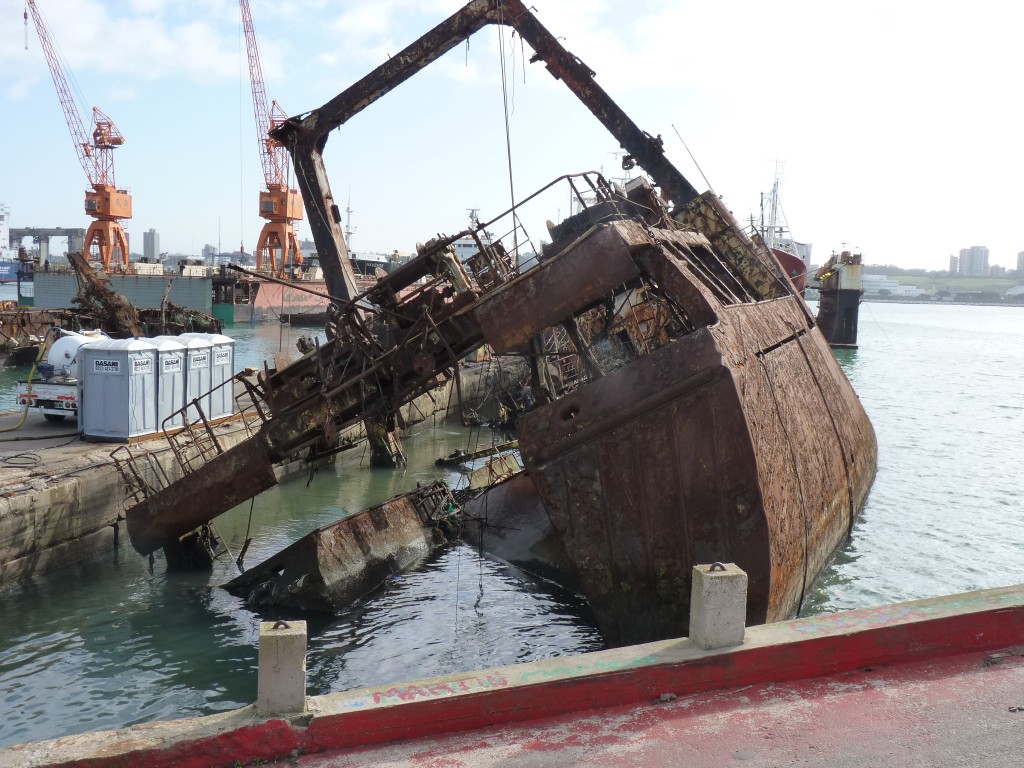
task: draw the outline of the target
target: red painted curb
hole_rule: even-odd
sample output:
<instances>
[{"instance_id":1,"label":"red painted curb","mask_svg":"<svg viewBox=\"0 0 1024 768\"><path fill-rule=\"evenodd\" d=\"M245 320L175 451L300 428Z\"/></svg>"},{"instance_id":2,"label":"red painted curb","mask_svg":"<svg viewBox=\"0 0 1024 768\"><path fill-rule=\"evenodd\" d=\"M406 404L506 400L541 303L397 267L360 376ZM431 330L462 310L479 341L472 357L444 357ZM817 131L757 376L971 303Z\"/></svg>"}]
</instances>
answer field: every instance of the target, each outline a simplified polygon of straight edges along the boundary
<instances>
[{"instance_id":1,"label":"red painted curb","mask_svg":"<svg viewBox=\"0 0 1024 768\"><path fill-rule=\"evenodd\" d=\"M687 657L694 647L683 641L634 646L635 656L622 655L630 649L565 658L562 667L540 662L468 675L320 697L312 703L348 711L315 715L305 729L278 718L211 736L180 740L162 748L132 748L132 731L114 734L87 758L46 764L66 768L121 768L144 765L154 768L204 768L278 759L300 753L329 752L502 725L565 717L601 709L650 703L664 694L679 696L764 683L810 679L860 668L914 662L1002 648L1024 642L1024 595L1019 588L1005 588L879 608L846 612L753 629L751 643L730 650ZM156 731L138 733L138 744L161 736ZM0 758L20 755L15 748L0 751ZM778 632L780 639L770 644L770 636L755 634ZM510 682L512 669L519 678ZM173 729L164 739L174 740Z\"/></svg>"}]
</instances>

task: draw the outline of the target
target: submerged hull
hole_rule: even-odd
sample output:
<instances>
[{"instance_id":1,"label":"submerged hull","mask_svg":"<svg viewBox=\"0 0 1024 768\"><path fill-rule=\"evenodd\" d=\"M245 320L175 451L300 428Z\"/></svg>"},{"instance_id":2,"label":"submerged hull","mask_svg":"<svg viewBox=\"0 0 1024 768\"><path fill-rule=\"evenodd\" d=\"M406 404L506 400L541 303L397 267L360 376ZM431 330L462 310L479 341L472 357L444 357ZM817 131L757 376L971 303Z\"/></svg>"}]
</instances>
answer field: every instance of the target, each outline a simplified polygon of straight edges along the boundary
<instances>
[{"instance_id":1,"label":"submerged hull","mask_svg":"<svg viewBox=\"0 0 1024 768\"><path fill-rule=\"evenodd\" d=\"M618 224L599 228L573 247L610 283L626 280L637 267L657 277L659 288L690 317L705 323L617 369L585 382L566 395L521 416L517 426L523 460L569 560L609 642L619 644L687 634L691 567L715 561L734 562L749 573L748 624L777 621L795 614L808 589L847 536L874 478L878 449L870 421L800 297L790 290L758 301L739 301L698 273L710 253L691 237L685 258L650 257L658 239L670 252L672 237L684 244L684 236ZM538 304L557 303L557 287L572 279L579 289L579 266L560 255L538 269L526 293ZM488 335L492 340L514 331L498 322Z\"/></svg>"},{"instance_id":2,"label":"submerged hull","mask_svg":"<svg viewBox=\"0 0 1024 768\"><path fill-rule=\"evenodd\" d=\"M872 428L857 399L826 362L831 352L792 298L736 309L718 326L681 339L631 366L577 391L578 413L569 421L562 417L565 405L557 402L520 417L520 438L524 460L608 640L617 644L688 634L690 572L694 565L716 561L735 562L749 574L748 625L781 620L795 614L807 590L847 535L874 477L876 450ZM803 327L794 335L785 324L804 317Z\"/></svg>"},{"instance_id":3,"label":"submerged hull","mask_svg":"<svg viewBox=\"0 0 1024 768\"><path fill-rule=\"evenodd\" d=\"M257 607L284 606L300 610L330 612L345 606L374 589L390 576L410 567L446 541L448 514L455 504L443 483L434 483L410 493L401 495L312 532L276 555L224 585L231 593L244 597L249 604Z\"/></svg>"},{"instance_id":4,"label":"submerged hull","mask_svg":"<svg viewBox=\"0 0 1024 768\"><path fill-rule=\"evenodd\" d=\"M370 345L362 317L340 315L337 335L288 367L261 379L258 398L267 404L266 424L250 439L253 456L270 463L292 458L369 414L381 414L419 394L432 379L486 341L497 355L520 355L530 368L530 385L516 396L526 406L517 423L521 456L540 504L529 502L529 488L505 486L493 505L484 501L485 524L524 529L522 535L500 537L505 559L530 558L529 571L550 564L586 596L610 645L687 635L692 568L712 561L734 562L749 574L748 624L784 619L796 611L807 590L848 534L874 477L877 447L868 417L794 287L768 252L740 239L738 228L712 192L670 217L650 186L635 186L628 194L595 184L606 198L550 229L552 241L533 268L517 273L498 245L461 265L441 240L427 245L414 261L379 281L366 296L382 318ZM176 537L238 503L236 495L216 492L222 456L127 511L129 534L140 553L152 549L154 541L140 542L140 530L158 530L157 540ZM332 561L334 543L326 538L290 559ZM491 515L500 506L519 516L511 522ZM343 559L357 561L367 553L348 548ZM200 505L189 501L199 487L208 488Z\"/></svg>"}]
</instances>

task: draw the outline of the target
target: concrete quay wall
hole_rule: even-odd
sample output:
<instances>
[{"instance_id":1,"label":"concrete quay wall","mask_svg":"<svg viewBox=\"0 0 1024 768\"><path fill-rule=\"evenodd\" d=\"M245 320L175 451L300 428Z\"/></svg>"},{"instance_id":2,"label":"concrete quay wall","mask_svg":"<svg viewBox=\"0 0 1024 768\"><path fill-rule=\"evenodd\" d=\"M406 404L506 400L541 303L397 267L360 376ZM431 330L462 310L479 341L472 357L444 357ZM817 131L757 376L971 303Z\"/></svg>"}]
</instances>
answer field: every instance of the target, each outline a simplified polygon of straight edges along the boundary
<instances>
[{"instance_id":1,"label":"concrete quay wall","mask_svg":"<svg viewBox=\"0 0 1024 768\"><path fill-rule=\"evenodd\" d=\"M39 456L36 466L7 470L0 477L0 586L64 567L113 549L125 533L122 514L130 503L124 483L110 454L120 446L110 443L90 443L73 438L54 445L47 435L55 430L32 413L21 437L34 437L43 442L41 448L28 439L11 450ZM165 439L158 438L130 445L131 452L159 465L168 478L177 479L182 472ZM247 434L241 421L237 420L215 427L219 443L226 449L245 439ZM12 418L6 413L0 420L0 424Z\"/></svg>"}]
</instances>

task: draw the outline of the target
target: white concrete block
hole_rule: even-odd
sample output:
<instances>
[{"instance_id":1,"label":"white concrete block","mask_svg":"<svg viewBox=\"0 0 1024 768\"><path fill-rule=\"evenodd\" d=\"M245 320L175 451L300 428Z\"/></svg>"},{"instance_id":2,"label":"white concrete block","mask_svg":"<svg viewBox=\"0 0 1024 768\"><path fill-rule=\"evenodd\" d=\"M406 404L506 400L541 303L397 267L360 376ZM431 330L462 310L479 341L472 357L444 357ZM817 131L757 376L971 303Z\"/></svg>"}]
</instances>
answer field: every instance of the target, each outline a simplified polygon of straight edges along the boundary
<instances>
[{"instance_id":1,"label":"white concrete block","mask_svg":"<svg viewBox=\"0 0 1024 768\"><path fill-rule=\"evenodd\" d=\"M259 715L271 715L304 712L306 700L306 666L307 630L305 621L260 622L258 695L256 708Z\"/></svg>"},{"instance_id":2,"label":"white concrete block","mask_svg":"<svg viewBox=\"0 0 1024 768\"><path fill-rule=\"evenodd\" d=\"M745 628L747 584L747 574L733 563L716 563L709 565L693 566L692 576L689 631L690 639L698 646L707 650L741 644L744 638Z\"/></svg>"}]
</instances>

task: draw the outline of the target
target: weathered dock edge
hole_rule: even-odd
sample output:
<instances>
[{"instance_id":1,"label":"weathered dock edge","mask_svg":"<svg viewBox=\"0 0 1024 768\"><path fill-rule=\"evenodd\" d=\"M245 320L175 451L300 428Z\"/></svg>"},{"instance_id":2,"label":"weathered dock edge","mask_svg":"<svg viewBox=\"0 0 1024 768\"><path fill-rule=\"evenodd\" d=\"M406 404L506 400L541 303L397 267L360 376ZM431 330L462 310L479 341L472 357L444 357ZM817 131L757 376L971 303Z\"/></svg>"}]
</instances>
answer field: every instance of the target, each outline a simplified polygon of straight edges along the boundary
<instances>
[{"instance_id":1,"label":"weathered dock edge","mask_svg":"<svg viewBox=\"0 0 1024 768\"><path fill-rule=\"evenodd\" d=\"M123 512L127 491L110 455L118 444L77 442L65 447L24 448L42 455L40 466L26 471L16 470L0 487L0 586L5 587L23 580L89 559L117 547L123 528ZM131 450L152 456L170 478L178 477L181 471L163 438L134 443ZM245 438L247 433L239 420L215 427L218 439L226 448ZM39 440L48 439L44 432Z\"/></svg>"},{"instance_id":2,"label":"weathered dock edge","mask_svg":"<svg viewBox=\"0 0 1024 768\"><path fill-rule=\"evenodd\" d=\"M0 750L0 767L85 766L103 768L145 764L154 767L225 766L304 753L325 752L586 712L614 706L647 704L667 693L679 696L766 682L791 681L881 665L898 664L1002 648L1024 641L1024 584L814 617L747 628L744 645L719 651L702 651L687 639L670 640L400 684L308 698L308 714L290 720L257 718L253 707L205 717L139 725L125 729L72 736Z\"/></svg>"},{"instance_id":3,"label":"weathered dock edge","mask_svg":"<svg viewBox=\"0 0 1024 768\"><path fill-rule=\"evenodd\" d=\"M39 453L43 461L37 467L2 469L3 479L0 483L0 589L113 551L126 531L123 516L128 494L110 454L119 443L91 443L75 439L70 445L37 447L31 442L22 442L12 450ZM510 386L522 372L522 366L506 361L497 367L484 363L465 363L462 378L464 409L483 420L497 418L495 392ZM448 380L403 407L403 418L408 427L461 415L453 381ZM131 444L133 452L151 455L171 481L180 478L183 474L163 436ZM222 448L229 449L249 436L238 416L214 428ZM340 437L355 440L364 439L361 423L344 431ZM275 468L278 479L300 471L305 474L305 466L297 462L295 467ZM19 412L0 412L0 425L18 420ZM50 429L34 430L39 442L52 441Z\"/></svg>"}]
</instances>

